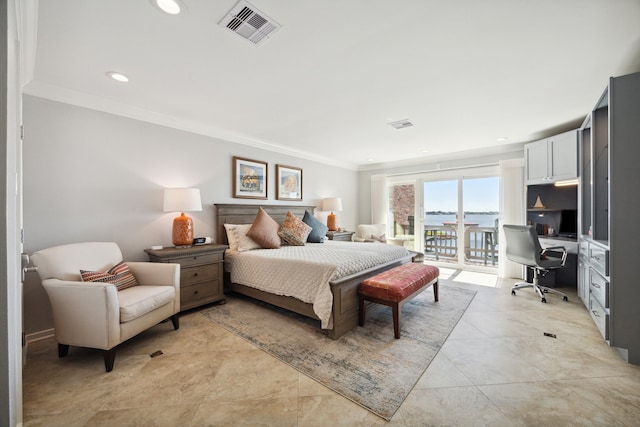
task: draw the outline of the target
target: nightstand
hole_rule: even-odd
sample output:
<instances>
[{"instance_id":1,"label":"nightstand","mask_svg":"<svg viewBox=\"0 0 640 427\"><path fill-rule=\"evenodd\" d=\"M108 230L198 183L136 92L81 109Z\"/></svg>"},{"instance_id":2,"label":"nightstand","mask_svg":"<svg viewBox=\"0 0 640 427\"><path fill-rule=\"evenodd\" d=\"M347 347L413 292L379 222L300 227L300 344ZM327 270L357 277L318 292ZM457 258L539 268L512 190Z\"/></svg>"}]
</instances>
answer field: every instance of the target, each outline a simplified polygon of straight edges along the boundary
<instances>
[{"instance_id":1,"label":"nightstand","mask_svg":"<svg viewBox=\"0 0 640 427\"><path fill-rule=\"evenodd\" d=\"M341 241L352 241L352 235L356 232L348 231L328 231L326 235L330 239L328 240Z\"/></svg>"},{"instance_id":2,"label":"nightstand","mask_svg":"<svg viewBox=\"0 0 640 427\"><path fill-rule=\"evenodd\" d=\"M180 307L181 311L214 302L225 300L223 289L223 273L224 269L223 262L224 252L227 247L226 245L208 244L210 245L201 245L184 248L166 248L158 250L144 249L149 256L151 262L174 263L180 264Z\"/></svg>"}]
</instances>

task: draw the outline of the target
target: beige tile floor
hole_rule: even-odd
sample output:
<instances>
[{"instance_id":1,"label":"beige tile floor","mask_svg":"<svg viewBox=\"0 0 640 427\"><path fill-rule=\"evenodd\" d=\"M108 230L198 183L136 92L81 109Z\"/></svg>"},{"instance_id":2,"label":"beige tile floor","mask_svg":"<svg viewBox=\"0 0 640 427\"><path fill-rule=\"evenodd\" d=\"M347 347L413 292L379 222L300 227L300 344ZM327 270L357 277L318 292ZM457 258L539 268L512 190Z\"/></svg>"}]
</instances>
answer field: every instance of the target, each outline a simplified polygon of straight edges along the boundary
<instances>
[{"instance_id":1,"label":"beige tile floor","mask_svg":"<svg viewBox=\"0 0 640 427\"><path fill-rule=\"evenodd\" d=\"M205 319L197 310L181 316L181 329L174 331L170 323L161 324L122 345L117 355L114 371L105 374L101 352L72 347L68 358L58 359L56 341L48 339L29 344L23 382L24 426L192 426L221 425L302 426L367 426L388 424L392 426L567 426L640 426L640 366L626 364L615 350L606 345L574 291L566 303L551 295L545 305L528 290L511 296L508 282L497 280L493 275L443 270L441 275L477 291L477 295L443 347L392 420L388 423ZM557 338L544 337L543 332L554 333ZM157 349L164 354L150 358Z\"/></svg>"}]
</instances>

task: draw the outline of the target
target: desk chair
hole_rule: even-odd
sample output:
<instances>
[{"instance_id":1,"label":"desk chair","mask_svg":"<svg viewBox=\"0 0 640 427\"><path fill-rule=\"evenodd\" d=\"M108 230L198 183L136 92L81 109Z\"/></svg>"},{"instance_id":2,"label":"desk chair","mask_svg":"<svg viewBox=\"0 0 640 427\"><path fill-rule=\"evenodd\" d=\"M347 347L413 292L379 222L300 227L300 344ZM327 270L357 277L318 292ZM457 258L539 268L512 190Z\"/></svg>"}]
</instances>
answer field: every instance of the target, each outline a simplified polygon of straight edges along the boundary
<instances>
[{"instance_id":1,"label":"desk chair","mask_svg":"<svg viewBox=\"0 0 640 427\"><path fill-rule=\"evenodd\" d=\"M566 249L562 246L550 247L543 250L539 242L538 237L533 226L509 225L504 225L503 228L505 233L506 243L506 255L509 260L524 265L533 270L533 283L521 282L514 285L511 289L512 295L515 295L515 291L522 288L533 287L536 292L541 298L541 302L546 303L545 293L554 293L562 296L563 301L568 301L568 296L564 293L551 288L539 285L538 280L539 274L545 275L549 270L564 267L566 261L567 253ZM561 257L552 256L561 252Z\"/></svg>"}]
</instances>

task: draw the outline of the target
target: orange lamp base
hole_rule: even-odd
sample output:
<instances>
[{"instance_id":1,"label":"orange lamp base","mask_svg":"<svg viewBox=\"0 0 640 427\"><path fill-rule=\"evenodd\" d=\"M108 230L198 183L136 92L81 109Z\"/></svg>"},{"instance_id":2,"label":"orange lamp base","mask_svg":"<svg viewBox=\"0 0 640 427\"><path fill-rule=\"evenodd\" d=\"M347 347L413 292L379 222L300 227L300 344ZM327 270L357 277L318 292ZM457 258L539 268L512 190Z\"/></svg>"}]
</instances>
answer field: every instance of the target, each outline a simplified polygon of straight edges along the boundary
<instances>
[{"instance_id":1,"label":"orange lamp base","mask_svg":"<svg viewBox=\"0 0 640 427\"><path fill-rule=\"evenodd\" d=\"M337 231L336 220L336 216L332 211L327 217L327 226L330 232L331 231Z\"/></svg>"},{"instance_id":2,"label":"orange lamp base","mask_svg":"<svg viewBox=\"0 0 640 427\"><path fill-rule=\"evenodd\" d=\"M188 217L182 212L181 215L175 218L173 222L172 241L175 246L191 246L193 242L193 223L192 218Z\"/></svg>"}]
</instances>

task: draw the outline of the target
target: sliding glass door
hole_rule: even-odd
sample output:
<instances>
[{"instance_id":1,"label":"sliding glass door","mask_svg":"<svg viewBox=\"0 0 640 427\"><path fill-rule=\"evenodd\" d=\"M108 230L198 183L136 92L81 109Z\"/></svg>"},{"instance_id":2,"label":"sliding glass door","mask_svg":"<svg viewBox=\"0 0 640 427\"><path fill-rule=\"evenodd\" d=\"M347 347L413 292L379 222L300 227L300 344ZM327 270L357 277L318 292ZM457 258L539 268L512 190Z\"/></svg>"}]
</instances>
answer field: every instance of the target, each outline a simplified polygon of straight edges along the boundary
<instances>
[{"instance_id":1,"label":"sliding glass door","mask_svg":"<svg viewBox=\"0 0 640 427\"><path fill-rule=\"evenodd\" d=\"M462 189L464 214L465 250L464 262L467 264L497 267L498 222L499 214L499 177L483 177L481 178L466 178L462 180Z\"/></svg>"},{"instance_id":2,"label":"sliding glass door","mask_svg":"<svg viewBox=\"0 0 640 427\"><path fill-rule=\"evenodd\" d=\"M460 210L458 180L448 180L444 181L429 181L423 183L424 217L424 242L425 258L429 259L457 264L459 255L458 250L458 217L462 215Z\"/></svg>"},{"instance_id":3,"label":"sliding glass door","mask_svg":"<svg viewBox=\"0 0 640 427\"><path fill-rule=\"evenodd\" d=\"M423 246L426 260L447 263L459 268L466 266L478 266L497 267L498 263L497 259L499 202L499 178L495 176L468 177L461 176L454 179L428 179L423 180L424 232Z\"/></svg>"},{"instance_id":4,"label":"sliding glass door","mask_svg":"<svg viewBox=\"0 0 640 427\"><path fill-rule=\"evenodd\" d=\"M499 243L498 238L498 223L500 204L500 182L498 166L483 166L473 168L437 171L417 174L390 176L386 177L388 193L384 195L387 214L387 243L402 245L408 249L424 252L426 262L453 268L465 268L483 271L497 272Z\"/></svg>"}]
</instances>

